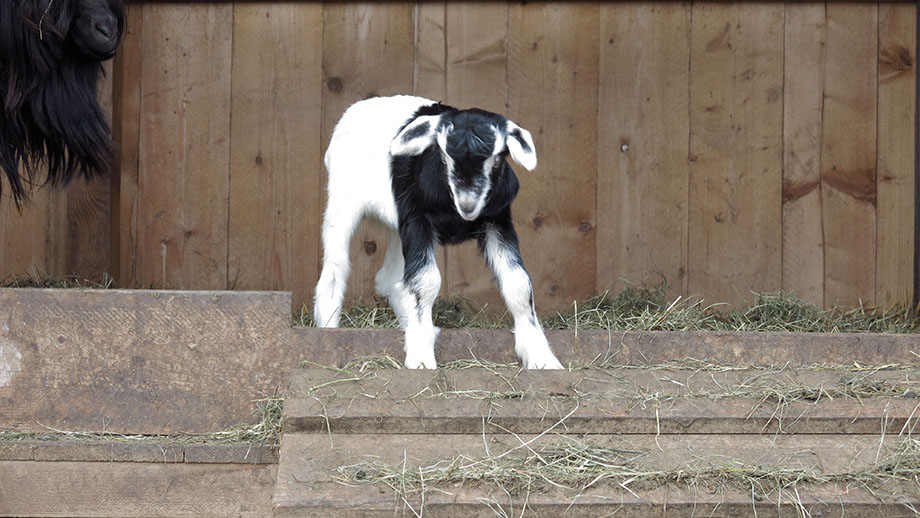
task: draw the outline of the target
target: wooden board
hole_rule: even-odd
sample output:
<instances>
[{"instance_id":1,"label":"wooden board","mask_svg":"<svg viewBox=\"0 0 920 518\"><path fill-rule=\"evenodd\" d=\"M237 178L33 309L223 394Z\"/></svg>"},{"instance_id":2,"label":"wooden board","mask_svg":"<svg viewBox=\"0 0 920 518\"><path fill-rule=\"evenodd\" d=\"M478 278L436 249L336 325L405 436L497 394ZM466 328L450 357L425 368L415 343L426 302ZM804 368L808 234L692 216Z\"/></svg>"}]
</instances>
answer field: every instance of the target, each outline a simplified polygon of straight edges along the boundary
<instances>
[{"instance_id":1,"label":"wooden board","mask_svg":"<svg viewBox=\"0 0 920 518\"><path fill-rule=\"evenodd\" d=\"M600 8L600 67L599 74L597 204L597 294L621 289L620 280L658 283L658 272L670 283L669 298L687 294L687 205L689 124L688 120L689 50L689 4L675 3L650 4L603 4Z\"/></svg>"},{"instance_id":2,"label":"wooden board","mask_svg":"<svg viewBox=\"0 0 920 518\"><path fill-rule=\"evenodd\" d=\"M198 443L184 444L179 442L157 441L152 439L136 440L114 438L109 440L101 439L82 439L78 436L70 440L20 440L8 441L0 440L0 461L90 462L207 463L236 464L265 464L278 463L278 447L255 444L218 444Z\"/></svg>"},{"instance_id":3,"label":"wooden board","mask_svg":"<svg viewBox=\"0 0 920 518\"><path fill-rule=\"evenodd\" d=\"M749 290L772 291L780 287L782 222L781 216L783 136L783 4L694 4L692 8L690 109L689 265L688 292L710 301L737 303L750 297Z\"/></svg>"},{"instance_id":4,"label":"wooden board","mask_svg":"<svg viewBox=\"0 0 920 518\"><path fill-rule=\"evenodd\" d=\"M602 331L547 331L546 335L553 350L563 363L578 366L602 363L621 365L653 365L698 360L717 364L771 366L816 364L880 366L895 365L917 365L916 349L917 335L871 334L691 332ZM404 357L404 339L402 331L393 329L323 329L296 327L293 340L304 345L315 363L340 366L357 357L388 355L401 361ZM506 330L481 330L443 329L439 336L436 348L437 358L442 364L449 361L474 358L502 363L516 363L513 334Z\"/></svg>"},{"instance_id":5,"label":"wooden board","mask_svg":"<svg viewBox=\"0 0 920 518\"><path fill-rule=\"evenodd\" d=\"M824 226L825 305L855 305L861 301L870 304L875 303L876 267L875 255L877 186L876 181L878 25L878 4L828 4L827 9L827 28L826 69L821 157L822 201L822 218Z\"/></svg>"},{"instance_id":6,"label":"wooden board","mask_svg":"<svg viewBox=\"0 0 920 518\"><path fill-rule=\"evenodd\" d=\"M509 6L503 3L448 3L446 13L447 36L446 47L446 102L461 109L476 107L508 116L508 78ZM445 290L448 295L474 298L495 311L504 311L505 305L475 241L446 248L447 271L444 278ZM519 227L529 223L520 213L521 201L516 201L512 208L515 224ZM530 173L511 162L522 183L522 190L529 189L527 179ZM537 141L537 152L539 157L542 150Z\"/></svg>"},{"instance_id":7,"label":"wooden board","mask_svg":"<svg viewBox=\"0 0 920 518\"><path fill-rule=\"evenodd\" d=\"M189 292L89 290L22 290L4 289L0 291L0 368L0 428L47 432L51 429L136 434L193 433L217 431L252 420L255 404L251 401L286 387L288 374L306 351L291 348L290 294L258 292Z\"/></svg>"},{"instance_id":8,"label":"wooden board","mask_svg":"<svg viewBox=\"0 0 920 518\"><path fill-rule=\"evenodd\" d=\"M181 518L217 517L266 518L272 516L271 499L277 466L272 464L216 464L108 462L42 462L0 461L0 515L9 516L112 518L150 517Z\"/></svg>"},{"instance_id":9,"label":"wooden board","mask_svg":"<svg viewBox=\"0 0 920 518\"><path fill-rule=\"evenodd\" d=\"M826 48L827 24L824 4L787 4L785 16L784 102L783 136L784 159L782 213L783 234L782 241L782 289L818 306L824 304L824 228L822 214L821 150L823 130L822 118L823 114L825 73L824 64Z\"/></svg>"},{"instance_id":10,"label":"wooden board","mask_svg":"<svg viewBox=\"0 0 920 518\"><path fill-rule=\"evenodd\" d=\"M634 483L614 480L598 481L590 489L549 487L536 491L507 491L491 481L475 485L443 484L430 486L422 499L417 493L402 494L401 489L381 484L341 484L332 481L339 468L369 461L401 466L410 471L440 463L445 466L461 455L459 463L476 461L491 453L494 457L508 451L520 456L550 448L566 437L500 436L490 434L462 436L318 435L288 435L283 439L277 489L274 498L275 516L294 517L344 516L383 517L396 514L448 517L490 517L501 511L507 516L554 516L591 517L610 515L635 517L658 516L680 517L709 516L793 516L803 509L813 516L834 515L844 508L848 517L910 516L899 494L913 494L907 485L888 486L874 494L863 488L801 484L795 493L762 495L752 494L751 487ZM874 462L881 446L878 436L822 437L733 436L729 443L724 437L682 436L678 437L606 436L588 441L603 447L647 454L638 461L648 468L695 470L708 464L719 470L734 459L770 469L814 467L828 473L862 467ZM529 450L519 446L530 440Z\"/></svg>"},{"instance_id":11,"label":"wooden board","mask_svg":"<svg viewBox=\"0 0 920 518\"><path fill-rule=\"evenodd\" d=\"M138 223L137 219L138 193L140 113L143 13L144 6L130 3L125 6L126 28L121 48L113 63L113 138L119 151L117 161L117 166L112 179L112 219L111 236L112 256L110 273L122 287L133 287L137 280L137 252Z\"/></svg>"},{"instance_id":12,"label":"wooden board","mask_svg":"<svg viewBox=\"0 0 920 518\"><path fill-rule=\"evenodd\" d=\"M914 171L916 55L916 6L905 4L879 4L878 132L876 250L876 302L884 306L911 301L913 296L913 285L909 280L913 275L912 257L920 243L916 243L914 224L911 214L917 202L914 198Z\"/></svg>"},{"instance_id":13,"label":"wooden board","mask_svg":"<svg viewBox=\"0 0 920 518\"><path fill-rule=\"evenodd\" d=\"M508 76L508 116L533 134L540 164L534 172L521 171L521 192L514 209L524 259L532 278L538 311L556 310L571 307L572 301L594 291L595 277L597 155L598 43L599 25L597 4L528 4L511 6L509 11Z\"/></svg>"},{"instance_id":14,"label":"wooden board","mask_svg":"<svg viewBox=\"0 0 920 518\"><path fill-rule=\"evenodd\" d=\"M870 434L874 433L897 434L903 430L918 408L915 398L863 397L832 396L835 390L847 388L839 373L791 373L735 372L728 375L704 372L699 375L662 370L642 372L604 371L527 372L475 370L449 370L436 372L384 370L361 375L317 369L295 372L284 410L284 433L472 434L491 433L537 434L552 428L574 434L773 434ZM770 397L789 388L799 386L804 393L824 389L829 396L815 400L793 397L786 401ZM917 386L917 373L864 378L865 383L903 382L907 386Z\"/></svg>"},{"instance_id":15,"label":"wooden board","mask_svg":"<svg viewBox=\"0 0 920 518\"><path fill-rule=\"evenodd\" d=\"M311 301L320 257L319 225L323 195L321 188L322 157L320 128L322 79L321 74L322 32L302 28L322 26L322 4L238 4L233 6L233 56L230 151L228 289L285 289L293 292L295 309L299 309L304 301Z\"/></svg>"},{"instance_id":16,"label":"wooden board","mask_svg":"<svg viewBox=\"0 0 920 518\"><path fill-rule=\"evenodd\" d=\"M413 85L413 49L415 33L414 8L411 4L383 3L366 4L344 3L324 3L322 63L324 85L322 89L322 148L325 152L334 127L346 109L356 101L375 96L411 93ZM353 236L351 250L351 271L345 300L352 301L373 302L375 274L382 264L386 248L386 233L376 224L365 222ZM326 173L323 167L322 185L325 190Z\"/></svg>"},{"instance_id":17,"label":"wooden board","mask_svg":"<svg viewBox=\"0 0 920 518\"><path fill-rule=\"evenodd\" d=\"M227 245L232 25L233 4L193 4L178 6L156 4L143 6L143 26L141 49L141 107L137 204L137 283L143 286L178 288L223 289L227 287Z\"/></svg>"}]
</instances>

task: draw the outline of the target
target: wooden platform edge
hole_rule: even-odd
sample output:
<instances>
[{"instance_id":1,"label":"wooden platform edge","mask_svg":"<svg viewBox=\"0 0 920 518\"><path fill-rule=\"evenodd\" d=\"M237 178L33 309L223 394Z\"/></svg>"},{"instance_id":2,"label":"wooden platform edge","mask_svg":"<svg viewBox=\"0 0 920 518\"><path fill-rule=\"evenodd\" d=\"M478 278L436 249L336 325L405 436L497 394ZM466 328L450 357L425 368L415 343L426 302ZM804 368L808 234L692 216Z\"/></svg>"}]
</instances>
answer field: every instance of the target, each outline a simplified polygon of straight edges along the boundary
<instances>
[{"instance_id":1,"label":"wooden platform edge","mask_svg":"<svg viewBox=\"0 0 920 518\"><path fill-rule=\"evenodd\" d=\"M278 445L246 444L222 444L159 442L135 442L108 440L96 441L32 440L0 441L0 461L86 462L184 463L259 464L274 464L278 463L279 449Z\"/></svg>"},{"instance_id":2,"label":"wooden platform edge","mask_svg":"<svg viewBox=\"0 0 920 518\"><path fill-rule=\"evenodd\" d=\"M83 518L138 518L155 516L161 518L268 518L272 516L272 500L277 470L277 464L208 464L184 463L0 461L0 516Z\"/></svg>"},{"instance_id":3,"label":"wooden platform edge","mask_svg":"<svg viewBox=\"0 0 920 518\"><path fill-rule=\"evenodd\" d=\"M920 334L852 333L721 332L697 331L684 332L656 331L549 330L545 333L554 352L563 364L582 365L604 363L626 365L653 365L691 359L735 365L774 365L788 363L792 365L831 364L851 365L855 362L864 365L920 365ZM298 326L293 328L295 341L312 348L312 361L319 364L340 366L352 359L365 356L391 356L401 361L404 357L403 331L396 329L322 329ZM473 357L499 363L517 363L518 359L514 353L514 338L510 330L457 329L442 329L436 345L437 360L441 363Z\"/></svg>"}]
</instances>

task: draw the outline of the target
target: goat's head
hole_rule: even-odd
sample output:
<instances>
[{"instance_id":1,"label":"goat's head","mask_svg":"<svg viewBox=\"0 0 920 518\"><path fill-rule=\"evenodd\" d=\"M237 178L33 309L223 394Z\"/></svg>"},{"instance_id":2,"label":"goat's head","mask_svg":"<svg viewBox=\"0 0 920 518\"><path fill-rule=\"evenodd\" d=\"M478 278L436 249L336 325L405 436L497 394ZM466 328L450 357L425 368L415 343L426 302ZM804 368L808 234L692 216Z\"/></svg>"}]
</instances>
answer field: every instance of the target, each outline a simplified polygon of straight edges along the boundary
<instances>
[{"instance_id":1,"label":"goat's head","mask_svg":"<svg viewBox=\"0 0 920 518\"><path fill-rule=\"evenodd\" d=\"M529 170L536 168L537 160L534 144L530 133L513 122L499 115L477 109L470 109L427 116L420 116L405 126L392 142L390 148L391 155L418 156L431 146L436 145L445 166L447 182L457 213L467 221L475 220L485 206L492 186L497 175L501 174L505 156L509 154L513 160Z\"/></svg>"},{"instance_id":2,"label":"goat's head","mask_svg":"<svg viewBox=\"0 0 920 518\"><path fill-rule=\"evenodd\" d=\"M107 122L97 100L97 84L102 72L101 62L113 56L125 31L125 15L122 0L0 0L0 143L0 172L5 172L17 204L28 196L27 184L34 184L34 174L44 166L49 183L66 183L77 173L88 175L108 172L114 152ZM20 166L27 178L20 178Z\"/></svg>"}]
</instances>

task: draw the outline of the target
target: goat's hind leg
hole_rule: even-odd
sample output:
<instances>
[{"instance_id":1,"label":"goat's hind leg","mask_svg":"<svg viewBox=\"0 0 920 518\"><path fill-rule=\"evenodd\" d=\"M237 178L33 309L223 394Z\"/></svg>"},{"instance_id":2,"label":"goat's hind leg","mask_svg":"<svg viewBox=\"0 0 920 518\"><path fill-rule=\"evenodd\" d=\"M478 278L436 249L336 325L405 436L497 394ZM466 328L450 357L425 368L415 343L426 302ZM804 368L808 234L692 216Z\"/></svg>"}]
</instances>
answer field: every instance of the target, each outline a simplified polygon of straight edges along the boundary
<instances>
[{"instance_id":1,"label":"goat's hind leg","mask_svg":"<svg viewBox=\"0 0 920 518\"><path fill-rule=\"evenodd\" d=\"M405 267L402 246L402 242L396 229L388 228L388 237L386 253L383 264L375 277L375 290L378 296L387 298L399 322L400 327L405 328L407 321L407 310L404 301L408 295L402 291L405 289L402 283Z\"/></svg>"},{"instance_id":2,"label":"goat's hind leg","mask_svg":"<svg viewBox=\"0 0 920 518\"><path fill-rule=\"evenodd\" d=\"M517 236L508 214L506 219L488 227L479 241L480 248L497 282L504 301L514 318L515 350L525 367L529 369L562 369L563 367L551 350L536 314L533 298L533 291L531 279L524 267L519 249Z\"/></svg>"},{"instance_id":3,"label":"goat's hind leg","mask_svg":"<svg viewBox=\"0 0 920 518\"><path fill-rule=\"evenodd\" d=\"M361 219L361 212L342 207L346 210L334 211L327 209L322 228L323 254L322 271L315 290L314 305L314 320L317 327L338 327L342 305L350 271L349 249L350 241ZM329 201L330 208L334 205L334 200Z\"/></svg>"}]
</instances>

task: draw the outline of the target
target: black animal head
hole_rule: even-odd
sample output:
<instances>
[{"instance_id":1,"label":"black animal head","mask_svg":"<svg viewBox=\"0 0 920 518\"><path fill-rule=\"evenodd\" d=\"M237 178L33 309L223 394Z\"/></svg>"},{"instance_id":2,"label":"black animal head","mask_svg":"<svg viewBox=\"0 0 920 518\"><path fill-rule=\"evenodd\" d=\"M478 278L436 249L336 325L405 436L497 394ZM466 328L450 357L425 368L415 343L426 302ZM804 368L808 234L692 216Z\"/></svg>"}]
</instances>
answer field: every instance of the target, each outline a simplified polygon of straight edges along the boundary
<instances>
[{"instance_id":1,"label":"black animal head","mask_svg":"<svg viewBox=\"0 0 920 518\"><path fill-rule=\"evenodd\" d=\"M513 122L500 115L478 109L456 110L433 115L419 116L405 126L392 142L390 147L391 155L417 156L431 145L437 144L445 166L447 181L457 213L467 221L475 220L485 206L496 175L501 171L506 154L527 169L532 170L536 167L537 158L533 141L530 133Z\"/></svg>"},{"instance_id":2,"label":"black animal head","mask_svg":"<svg viewBox=\"0 0 920 518\"><path fill-rule=\"evenodd\" d=\"M31 186L41 182L38 176L43 167L47 174L45 181L53 185L65 184L77 175L91 176L110 172L114 149L107 122L97 99L97 86L102 74L101 62L113 56L124 33L125 21L122 0L0 0L0 167L9 182L17 206L28 197Z\"/></svg>"}]
</instances>

